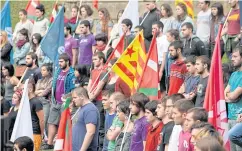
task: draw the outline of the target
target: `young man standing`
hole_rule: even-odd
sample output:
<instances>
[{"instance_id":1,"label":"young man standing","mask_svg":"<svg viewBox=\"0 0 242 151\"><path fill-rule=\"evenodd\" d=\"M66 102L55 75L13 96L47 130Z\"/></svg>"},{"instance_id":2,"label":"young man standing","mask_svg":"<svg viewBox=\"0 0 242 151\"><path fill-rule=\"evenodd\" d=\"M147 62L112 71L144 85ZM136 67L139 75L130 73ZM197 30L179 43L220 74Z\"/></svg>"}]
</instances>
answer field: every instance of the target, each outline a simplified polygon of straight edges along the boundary
<instances>
[{"instance_id":1,"label":"young man standing","mask_svg":"<svg viewBox=\"0 0 242 151\"><path fill-rule=\"evenodd\" d=\"M151 101L147 103L146 102L145 109L145 116L149 124L150 124L147 131L147 136L146 140L145 149L147 151L156 151L159 141L159 139L160 133L163 127L163 123L161 122L157 116L156 111L156 107L157 109L158 102L154 100L155 101Z\"/></svg>"},{"instance_id":2,"label":"young man standing","mask_svg":"<svg viewBox=\"0 0 242 151\"><path fill-rule=\"evenodd\" d=\"M210 64L210 60L207 56L203 55L204 56L200 56L196 58L196 70L199 75L200 75L200 79L197 87L197 92L196 92L197 94L195 103L195 107L203 107L207 85L209 74Z\"/></svg>"},{"instance_id":3,"label":"young man standing","mask_svg":"<svg viewBox=\"0 0 242 151\"><path fill-rule=\"evenodd\" d=\"M124 33L125 33L124 45L124 49L126 49L133 40L135 36L132 34L131 33L132 25L133 25L131 20L129 19L123 19L121 23L122 31Z\"/></svg>"},{"instance_id":4,"label":"young man standing","mask_svg":"<svg viewBox=\"0 0 242 151\"><path fill-rule=\"evenodd\" d=\"M74 89L72 93L72 100L76 107L81 107L77 114L78 114L78 119L75 125L73 125L72 132L72 150L75 151L88 151L86 150L97 151L98 149L98 137L100 122L100 117L98 109L97 109L93 103L89 100L87 90L84 88L80 87L75 89Z\"/></svg>"},{"instance_id":5,"label":"young man standing","mask_svg":"<svg viewBox=\"0 0 242 151\"><path fill-rule=\"evenodd\" d=\"M134 93L130 98L130 110L132 115L136 116L136 120L134 122L134 129L132 135L131 141L130 148L131 151L143 151L145 148L147 131L148 127L148 123L145 116L145 104L149 102L149 98L145 95L142 93Z\"/></svg>"},{"instance_id":6,"label":"young man standing","mask_svg":"<svg viewBox=\"0 0 242 151\"><path fill-rule=\"evenodd\" d=\"M232 57L231 61L232 59L233 66L237 68L237 71L233 72L229 80L229 82L224 92L226 102L228 103L228 108L227 106L228 112L229 125L229 129L230 129L235 126L236 122L237 124L236 118L237 120L237 115L242 113L242 109L241 111L242 105L242 63L242 47L240 46L235 46L237 47L233 50ZM230 147L231 145L231 150L236 151L242 150L242 148L238 146L231 142Z\"/></svg>"},{"instance_id":7,"label":"young man standing","mask_svg":"<svg viewBox=\"0 0 242 151\"><path fill-rule=\"evenodd\" d=\"M170 71L169 88L168 94L169 96L178 92L185 79L185 77L187 73L187 71L183 56L182 54L183 50L183 45L181 41L175 41L171 43L169 47L170 58L175 61L171 64Z\"/></svg>"}]
</instances>

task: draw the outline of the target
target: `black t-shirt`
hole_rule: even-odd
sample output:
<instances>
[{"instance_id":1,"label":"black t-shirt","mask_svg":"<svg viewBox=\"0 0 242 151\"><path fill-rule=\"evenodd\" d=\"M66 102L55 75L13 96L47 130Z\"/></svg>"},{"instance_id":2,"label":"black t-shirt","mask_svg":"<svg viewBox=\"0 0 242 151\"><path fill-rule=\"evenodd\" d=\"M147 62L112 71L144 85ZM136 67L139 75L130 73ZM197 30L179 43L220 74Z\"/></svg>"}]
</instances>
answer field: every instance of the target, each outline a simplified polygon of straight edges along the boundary
<instances>
[{"instance_id":1,"label":"black t-shirt","mask_svg":"<svg viewBox=\"0 0 242 151\"><path fill-rule=\"evenodd\" d=\"M4 99L1 101L1 115L4 115L4 113L8 113L11 107L10 102Z\"/></svg>"},{"instance_id":2,"label":"black t-shirt","mask_svg":"<svg viewBox=\"0 0 242 151\"><path fill-rule=\"evenodd\" d=\"M42 78L42 77L41 73L40 68L37 67L33 69L28 69L23 79L23 83L22 81L23 84L27 79L31 79L32 81L32 78L35 82L36 84L38 80Z\"/></svg>"},{"instance_id":3,"label":"black t-shirt","mask_svg":"<svg viewBox=\"0 0 242 151\"><path fill-rule=\"evenodd\" d=\"M208 76L204 78L200 78L200 82L198 83L197 90L197 94L195 103L195 107L203 107L204 100L207 86L208 78L210 76Z\"/></svg>"},{"instance_id":4,"label":"black t-shirt","mask_svg":"<svg viewBox=\"0 0 242 151\"><path fill-rule=\"evenodd\" d=\"M39 99L36 97L34 98L33 98L29 100L30 102L30 108L32 120L33 132L35 134L41 134L40 124L39 123L39 119L36 112L41 111L39 110L43 110L43 106Z\"/></svg>"},{"instance_id":5,"label":"black t-shirt","mask_svg":"<svg viewBox=\"0 0 242 151\"><path fill-rule=\"evenodd\" d=\"M163 128L160 134L160 143L157 148L157 151L165 151L165 145L169 144L169 140L174 126L174 121L171 121L169 122L163 126Z\"/></svg>"}]
</instances>

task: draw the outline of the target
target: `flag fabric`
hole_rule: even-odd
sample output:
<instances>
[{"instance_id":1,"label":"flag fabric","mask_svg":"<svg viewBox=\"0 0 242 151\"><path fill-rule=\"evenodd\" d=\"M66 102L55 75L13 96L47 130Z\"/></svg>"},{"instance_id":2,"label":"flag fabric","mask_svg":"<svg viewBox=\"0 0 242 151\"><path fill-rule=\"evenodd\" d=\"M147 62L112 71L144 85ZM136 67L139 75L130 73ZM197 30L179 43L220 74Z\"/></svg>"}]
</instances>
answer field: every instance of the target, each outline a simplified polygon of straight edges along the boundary
<instances>
[{"instance_id":1,"label":"flag fabric","mask_svg":"<svg viewBox=\"0 0 242 151\"><path fill-rule=\"evenodd\" d=\"M36 7L40 4L40 1L38 0L29 0L27 5L25 9L27 12L27 18L33 22L36 20L35 11Z\"/></svg>"},{"instance_id":2,"label":"flag fabric","mask_svg":"<svg viewBox=\"0 0 242 151\"><path fill-rule=\"evenodd\" d=\"M59 126L57 136L56 142L54 148L55 151L71 151L72 149L72 128L71 115L69 107L71 100L71 98L68 98L65 103L64 107L64 111L62 112Z\"/></svg>"},{"instance_id":3,"label":"flag fabric","mask_svg":"<svg viewBox=\"0 0 242 151\"><path fill-rule=\"evenodd\" d=\"M122 54L115 64L113 65L112 70L127 84L132 91L132 93L136 91L134 90L137 90L138 84L138 82L141 76L143 70L142 69L142 68L145 63L146 59L146 55L144 47L144 42L143 31L141 31L135 38Z\"/></svg>"},{"instance_id":4,"label":"flag fabric","mask_svg":"<svg viewBox=\"0 0 242 151\"><path fill-rule=\"evenodd\" d=\"M57 1L56 1L55 5L54 5L50 19L50 24L52 24L53 23L56 16L58 12L58 8Z\"/></svg>"},{"instance_id":5,"label":"flag fabric","mask_svg":"<svg viewBox=\"0 0 242 151\"><path fill-rule=\"evenodd\" d=\"M186 5L188 13L189 16L193 19L194 19L194 15L193 4L193 0L175 0L175 5L179 4L177 3L182 3Z\"/></svg>"},{"instance_id":6,"label":"flag fabric","mask_svg":"<svg viewBox=\"0 0 242 151\"><path fill-rule=\"evenodd\" d=\"M28 94L28 81L30 80L26 80L25 85L24 83L24 88L22 97L19 108L15 122L13 130L10 141L14 142L17 138L24 136L27 136L33 140L33 131L31 115L29 99Z\"/></svg>"},{"instance_id":7,"label":"flag fabric","mask_svg":"<svg viewBox=\"0 0 242 151\"><path fill-rule=\"evenodd\" d=\"M97 9L98 9L98 0L93 0L93 7Z\"/></svg>"},{"instance_id":8,"label":"flag fabric","mask_svg":"<svg viewBox=\"0 0 242 151\"><path fill-rule=\"evenodd\" d=\"M138 88L138 92L141 92L148 96L151 100L158 100L159 94L158 96L159 92L158 86L159 87L158 62L158 52L157 47L156 36L153 36L153 38L151 42L149 53L147 55L147 59L144 67L142 76L141 76Z\"/></svg>"},{"instance_id":9,"label":"flag fabric","mask_svg":"<svg viewBox=\"0 0 242 151\"><path fill-rule=\"evenodd\" d=\"M222 29L222 25L221 26L220 24L219 33L216 40L215 47L213 53L211 64L210 71L207 88L206 91L204 103L204 107L208 112L208 119L211 124L215 127L218 132L220 132L223 137L224 142L226 149L230 150L229 149L228 132L228 122L226 110L226 106L224 94L223 75L222 71L222 67L220 41L220 37Z\"/></svg>"},{"instance_id":10,"label":"flag fabric","mask_svg":"<svg viewBox=\"0 0 242 151\"><path fill-rule=\"evenodd\" d=\"M57 66L58 62L58 55L64 52L64 9L63 5L62 7L58 13L54 21L49 28L47 33L43 39L40 44L41 49L47 57L49 57Z\"/></svg>"}]
</instances>

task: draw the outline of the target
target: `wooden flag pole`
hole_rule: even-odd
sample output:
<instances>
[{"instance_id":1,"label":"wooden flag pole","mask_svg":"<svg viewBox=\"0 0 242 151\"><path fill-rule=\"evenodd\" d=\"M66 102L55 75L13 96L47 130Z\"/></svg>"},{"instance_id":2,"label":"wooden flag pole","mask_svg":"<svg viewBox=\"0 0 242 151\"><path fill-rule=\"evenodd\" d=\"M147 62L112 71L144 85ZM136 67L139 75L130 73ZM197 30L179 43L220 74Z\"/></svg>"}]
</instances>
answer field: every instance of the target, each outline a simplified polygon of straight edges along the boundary
<instances>
[{"instance_id":1,"label":"wooden flag pole","mask_svg":"<svg viewBox=\"0 0 242 151\"><path fill-rule=\"evenodd\" d=\"M20 80L17 85L17 89L19 87L28 69L28 67L27 67L24 72Z\"/></svg>"}]
</instances>

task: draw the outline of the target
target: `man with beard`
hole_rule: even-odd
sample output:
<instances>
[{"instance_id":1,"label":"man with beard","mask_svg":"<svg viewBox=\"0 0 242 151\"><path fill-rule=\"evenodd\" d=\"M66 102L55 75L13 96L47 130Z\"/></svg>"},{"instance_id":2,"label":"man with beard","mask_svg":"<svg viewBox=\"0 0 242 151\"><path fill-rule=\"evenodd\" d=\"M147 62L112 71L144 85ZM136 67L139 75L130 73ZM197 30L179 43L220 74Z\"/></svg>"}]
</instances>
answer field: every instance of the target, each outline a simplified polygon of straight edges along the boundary
<instances>
[{"instance_id":1,"label":"man with beard","mask_svg":"<svg viewBox=\"0 0 242 151\"><path fill-rule=\"evenodd\" d=\"M187 74L187 70L186 65L184 61L184 59L182 55L183 49L183 45L181 41L175 41L171 43L169 47L169 50L170 58L175 61L171 64L170 69L169 89L168 94L169 96L178 92L180 88L184 82L186 74Z\"/></svg>"},{"instance_id":2,"label":"man with beard","mask_svg":"<svg viewBox=\"0 0 242 151\"><path fill-rule=\"evenodd\" d=\"M196 63L195 65L197 73L200 75L200 79L198 84L197 86L197 90L196 94L197 94L195 103L195 107L203 107L204 100L206 91L207 85L209 74L210 64L210 60L207 56L203 55L204 56L200 56L196 58Z\"/></svg>"},{"instance_id":3,"label":"man with beard","mask_svg":"<svg viewBox=\"0 0 242 151\"><path fill-rule=\"evenodd\" d=\"M134 93L130 98L130 108L131 114L137 117L134 123L134 128L131 140L130 150L133 151L143 151L145 148L146 138L148 126L148 123L145 116L145 104L149 102L149 98L145 95L142 93Z\"/></svg>"},{"instance_id":4,"label":"man with beard","mask_svg":"<svg viewBox=\"0 0 242 151\"><path fill-rule=\"evenodd\" d=\"M70 63L72 66L74 68L77 62L78 51L77 49L78 47L77 42L73 37L71 34L72 33L71 31L71 27L68 25L67 24L64 28L65 40L65 51L68 55L70 59Z\"/></svg>"},{"instance_id":5,"label":"man with beard","mask_svg":"<svg viewBox=\"0 0 242 151\"><path fill-rule=\"evenodd\" d=\"M233 72L229 80L229 82L224 92L225 96L225 99L228 104L227 111L228 109L229 129L231 129L237 123L236 118L237 120L237 115L242 113L242 109L241 111L242 105L242 46L239 46L239 45L233 50L232 57L231 61L232 59L233 66L237 68L237 71ZM242 148L238 146L231 142L230 147L231 145L231 150L236 151L242 150ZM235 138L240 138L236 136Z\"/></svg>"},{"instance_id":6,"label":"man with beard","mask_svg":"<svg viewBox=\"0 0 242 151\"><path fill-rule=\"evenodd\" d=\"M48 142L42 146L43 151L44 150L53 149L53 141L55 136L57 132L57 128L59 124L61 112L62 101L62 97L67 94L71 92L75 87L74 82L75 78L74 74L74 70L71 66L70 68L70 61L69 56L65 53L64 53L59 56L59 68L57 69L53 78L53 88L54 92L52 96L52 102L50 110L50 115L48 121Z\"/></svg>"}]
</instances>

